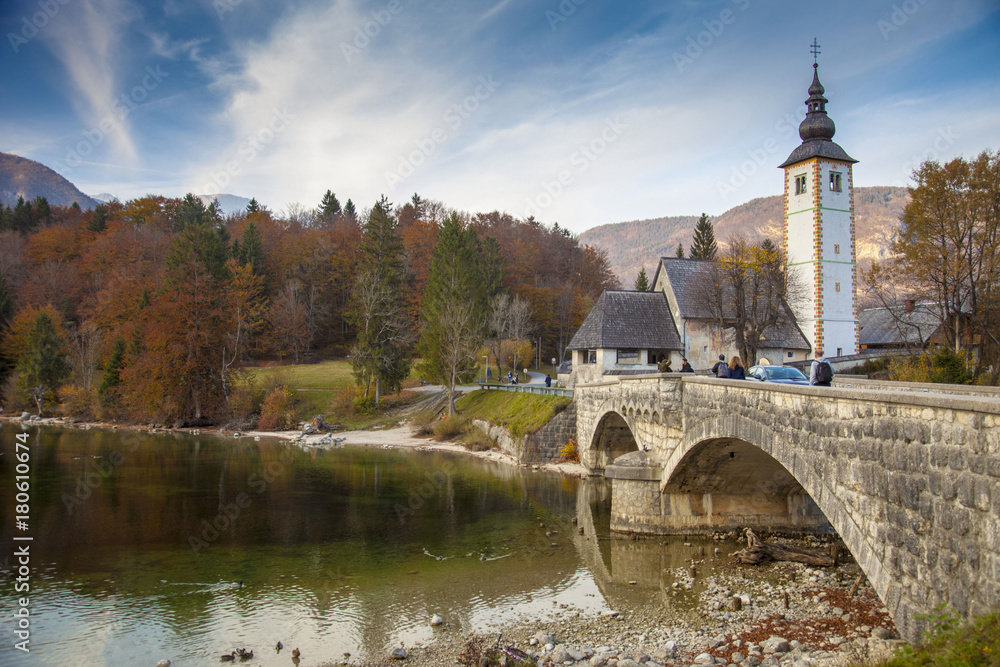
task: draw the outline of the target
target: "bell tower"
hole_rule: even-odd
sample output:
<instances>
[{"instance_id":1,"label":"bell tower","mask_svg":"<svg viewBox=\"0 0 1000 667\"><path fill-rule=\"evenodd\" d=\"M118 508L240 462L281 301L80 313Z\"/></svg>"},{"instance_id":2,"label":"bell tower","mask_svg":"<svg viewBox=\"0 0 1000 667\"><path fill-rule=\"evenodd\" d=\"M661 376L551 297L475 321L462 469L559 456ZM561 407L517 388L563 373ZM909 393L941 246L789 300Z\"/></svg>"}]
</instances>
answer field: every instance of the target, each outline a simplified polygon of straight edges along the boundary
<instances>
[{"instance_id":1,"label":"bell tower","mask_svg":"<svg viewBox=\"0 0 1000 667\"><path fill-rule=\"evenodd\" d=\"M858 350L858 333L855 288L856 265L855 228L852 169L855 162L833 139L836 125L827 114L825 90L818 78L819 45L814 38L812 49L814 57L814 73L806 103L808 113L798 129L802 142L780 166L784 171L784 245L790 271L795 271L806 288L804 298L793 307L799 326L814 350L821 349L829 357L856 354Z\"/></svg>"}]
</instances>

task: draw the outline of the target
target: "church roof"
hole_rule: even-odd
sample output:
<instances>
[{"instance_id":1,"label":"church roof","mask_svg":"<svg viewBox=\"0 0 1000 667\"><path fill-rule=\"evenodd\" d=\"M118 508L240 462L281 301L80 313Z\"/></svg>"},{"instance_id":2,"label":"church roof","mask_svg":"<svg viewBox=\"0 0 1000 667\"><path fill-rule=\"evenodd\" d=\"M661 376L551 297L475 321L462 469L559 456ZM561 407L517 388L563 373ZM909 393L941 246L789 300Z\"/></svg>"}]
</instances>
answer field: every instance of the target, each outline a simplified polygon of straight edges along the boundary
<instances>
[{"instance_id":1,"label":"church roof","mask_svg":"<svg viewBox=\"0 0 1000 667\"><path fill-rule=\"evenodd\" d=\"M664 293L657 291L608 290L601 295L566 349L651 349L684 350Z\"/></svg>"},{"instance_id":2,"label":"church roof","mask_svg":"<svg viewBox=\"0 0 1000 667\"><path fill-rule=\"evenodd\" d=\"M703 286L711 281L712 261L667 257L662 257L657 270L657 277L661 269L666 274L668 285L672 289L677 304L679 317L683 319L712 319L713 315L707 305ZM794 316L786 304L784 308L786 313L784 320L766 329L761 346L797 350L810 350L811 346L796 323Z\"/></svg>"},{"instance_id":3,"label":"church roof","mask_svg":"<svg viewBox=\"0 0 1000 667\"><path fill-rule=\"evenodd\" d=\"M818 78L818 65L814 64L814 77L808 91L810 95L806 101L807 113L799 128L800 137L803 141L778 168L783 168L816 157L832 159L853 163L858 161L849 156L839 145L832 141L836 129L833 121L827 114L825 106L828 101L824 96L825 90Z\"/></svg>"}]
</instances>

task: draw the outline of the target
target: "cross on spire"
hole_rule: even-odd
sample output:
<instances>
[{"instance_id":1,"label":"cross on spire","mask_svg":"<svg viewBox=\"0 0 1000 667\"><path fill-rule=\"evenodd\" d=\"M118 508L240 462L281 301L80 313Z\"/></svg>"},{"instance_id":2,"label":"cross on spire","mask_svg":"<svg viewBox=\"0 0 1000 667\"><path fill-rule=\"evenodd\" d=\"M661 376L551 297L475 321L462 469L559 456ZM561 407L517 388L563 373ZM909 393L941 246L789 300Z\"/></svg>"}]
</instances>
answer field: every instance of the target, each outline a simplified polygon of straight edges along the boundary
<instances>
[{"instance_id":1,"label":"cross on spire","mask_svg":"<svg viewBox=\"0 0 1000 667\"><path fill-rule=\"evenodd\" d=\"M814 40L811 46L811 52L814 57L814 66L818 66L818 56L820 53L820 46L818 43L816 38L814 36Z\"/></svg>"}]
</instances>

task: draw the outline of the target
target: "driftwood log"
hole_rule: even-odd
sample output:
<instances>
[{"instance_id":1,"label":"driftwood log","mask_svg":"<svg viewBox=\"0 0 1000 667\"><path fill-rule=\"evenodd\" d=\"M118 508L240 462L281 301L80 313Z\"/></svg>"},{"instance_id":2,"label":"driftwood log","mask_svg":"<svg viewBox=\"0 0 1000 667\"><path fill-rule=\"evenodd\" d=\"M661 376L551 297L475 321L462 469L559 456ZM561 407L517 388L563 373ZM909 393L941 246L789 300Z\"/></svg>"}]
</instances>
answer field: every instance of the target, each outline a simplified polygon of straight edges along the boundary
<instances>
[{"instance_id":1,"label":"driftwood log","mask_svg":"<svg viewBox=\"0 0 1000 667\"><path fill-rule=\"evenodd\" d=\"M747 548L733 554L741 563L755 565L770 559L778 561L790 561L803 563L816 566L835 566L835 559L828 554L821 551L806 549L783 543L766 543L760 540L751 529L747 528L745 533L748 544Z\"/></svg>"}]
</instances>

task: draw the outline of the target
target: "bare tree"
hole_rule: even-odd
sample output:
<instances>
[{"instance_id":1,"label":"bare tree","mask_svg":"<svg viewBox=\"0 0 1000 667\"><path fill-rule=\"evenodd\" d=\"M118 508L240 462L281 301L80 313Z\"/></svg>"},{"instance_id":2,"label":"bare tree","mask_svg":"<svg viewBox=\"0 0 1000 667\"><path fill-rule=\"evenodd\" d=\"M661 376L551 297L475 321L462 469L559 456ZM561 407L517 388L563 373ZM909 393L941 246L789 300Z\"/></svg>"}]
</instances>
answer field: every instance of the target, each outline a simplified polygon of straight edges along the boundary
<instances>
[{"instance_id":1,"label":"bare tree","mask_svg":"<svg viewBox=\"0 0 1000 667\"><path fill-rule=\"evenodd\" d=\"M99 364L100 354L101 332L94 321L89 320L80 324L72 333L71 346L69 358L74 380L77 385L88 390L93 387L96 370Z\"/></svg>"},{"instance_id":2,"label":"bare tree","mask_svg":"<svg viewBox=\"0 0 1000 667\"><path fill-rule=\"evenodd\" d=\"M700 296L718 327L731 332L734 344L747 365L755 363L758 351L768 329L773 326L792 322L793 318L789 305L796 302L802 297L804 288L794 272L787 271L785 256L768 240L752 244L742 237L735 237L708 268L700 286Z\"/></svg>"},{"instance_id":3,"label":"bare tree","mask_svg":"<svg viewBox=\"0 0 1000 667\"><path fill-rule=\"evenodd\" d=\"M462 369L475 362L482 339L481 333L484 328L481 318L477 316L475 305L469 301L451 299L442 304L442 318L439 331L441 336L442 364L447 375L449 388L449 417L455 413L455 389Z\"/></svg>"},{"instance_id":4,"label":"bare tree","mask_svg":"<svg viewBox=\"0 0 1000 667\"><path fill-rule=\"evenodd\" d=\"M310 343L310 333L307 308L303 302L300 283L294 279L288 281L273 301L268 316L268 320L274 336L275 345L280 352L292 351L296 363L300 362L300 354L308 348Z\"/></svg>"},{"instance_id":5,"label":"bare tree","mask_svg":"<svg viewBox=\"0 0 1000 667\"><path fill-rule=\"evenodd\" d=\"M497 378L502 377L502 361L509 347L509 341L519 341L527 336L528 326L530 315L530 304L526 301L517 296L512 297L506 293L501 293L494 296L490 303L488 327L492 335L487 342L488 348L496 360L497 366Z\"/></svg>"}]
</instances>

